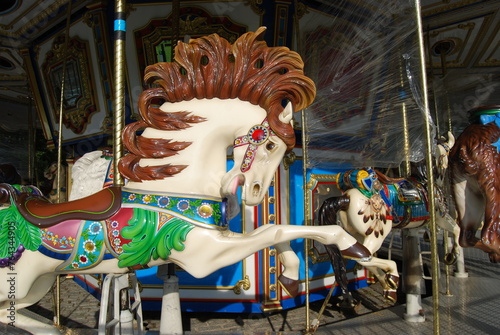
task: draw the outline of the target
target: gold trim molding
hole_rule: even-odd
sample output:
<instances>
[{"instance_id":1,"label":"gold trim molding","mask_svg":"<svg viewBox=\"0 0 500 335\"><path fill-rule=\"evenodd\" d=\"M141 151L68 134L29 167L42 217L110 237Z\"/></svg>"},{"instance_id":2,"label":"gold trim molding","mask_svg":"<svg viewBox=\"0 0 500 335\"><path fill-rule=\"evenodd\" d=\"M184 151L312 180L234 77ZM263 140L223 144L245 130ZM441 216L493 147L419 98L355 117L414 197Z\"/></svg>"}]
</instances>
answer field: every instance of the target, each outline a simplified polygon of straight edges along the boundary
<instances>
[{"instance_id":1,"label":"gold trim molding","mask_svg":"<svg viewBox=\"0 0 500 335\"><path fill-rule=\"evenodd\" d=\"M242 289L246 291L250 289L251 287L251 285L250 280L248 275L245 275L244 279L238 281L233 288L233 292L238 295L242 293Z\"/></svg>"}]
</instances>

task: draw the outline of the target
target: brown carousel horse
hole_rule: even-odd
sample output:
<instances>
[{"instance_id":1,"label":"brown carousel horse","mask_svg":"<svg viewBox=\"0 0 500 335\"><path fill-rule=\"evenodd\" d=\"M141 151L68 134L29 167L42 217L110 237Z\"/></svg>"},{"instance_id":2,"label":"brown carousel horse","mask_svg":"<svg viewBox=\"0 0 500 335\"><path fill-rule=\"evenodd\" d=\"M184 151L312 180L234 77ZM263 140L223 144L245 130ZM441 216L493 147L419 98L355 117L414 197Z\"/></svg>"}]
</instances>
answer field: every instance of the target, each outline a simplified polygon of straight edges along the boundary
<instances>
[{"instance_id":1,"label":"brown carousel horse","mask_svg":"<svg viewBox=\"0 0 500 335\"><path fill-rule=\"evenodd\" d=\"M461 229L460 236L460 243L462 247L473 247L478 248L489 254L490 261L494 263L500 263L500 163L499 142L500 136L499 119L500 105L490 105L476 108L469 111L469 119L471 123L458 138L450 154L450 165L452 180L452 188L458 214L458 223ZM481 231L480 240L476 235L479 229Z\"/></svg>"}]
</instances>

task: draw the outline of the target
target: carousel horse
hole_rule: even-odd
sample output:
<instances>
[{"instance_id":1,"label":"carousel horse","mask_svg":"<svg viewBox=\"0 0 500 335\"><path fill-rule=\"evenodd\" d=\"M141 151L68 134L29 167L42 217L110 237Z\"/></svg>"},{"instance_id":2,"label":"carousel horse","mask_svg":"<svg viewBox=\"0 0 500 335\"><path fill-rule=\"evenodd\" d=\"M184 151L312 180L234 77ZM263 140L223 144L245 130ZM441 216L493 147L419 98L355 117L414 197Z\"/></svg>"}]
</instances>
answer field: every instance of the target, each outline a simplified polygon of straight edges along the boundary
<instances>
[{"instance_id":1,"label":"carousel horse","mask_svg":"<svg viewBox=\"0 0 500 335\"><path fill-rule=\"evenodd\" d=\"M285 47L268 47L263 39L264 28L243 35L232 44L215 34L176 45L174 62L153 64L145 69L145 82L152 86L139 96L140 120L125 126L122 138L128 153L119 162L119 171L128 181L127 186L105 188L93 195L65 203L49 204L34 187L1 185L0 200L11 202L11 206L1 211L0 252L0 321L35 333L58 332L56 328L18 313L22 309L35 303L45 295L59 274L78 273L122 273L167 263L175 263L195 277L202 278L221 268L239 261L267 247L296 239L310 238L326 245L337 245L343 256L361 261L371 259L370 252L339 226L300 226L266 224L248 233L236 233L228 230L227 213L232 211L225 200L226 195L234 195L240 186L242 200L251 207L260 203L284 154L295 145L295 136L292 123L292 111L302 109L311 103L315 95L315 84L303 74L303 63L299 55ZM226 155L228 146L233 146L234 168L226 170Z\"/></svg>"},{"instance_id":2,"label":"carousel horse","mask_svg":"<svg viewBox=\"0 0 500 335\"><path fill-rule=\"evenodd\" d=\"M376 170L368 168L345 171L336 175L337 185L343 192L341 196L329 198L324 201L319 211L319 224L331 225L337 222L369 250L373 254L377 252L393 228L411 229L423 226L429 220L428 203L428 197L425 178L391 178ZM396 263L392 260L382 259L374 256L371 260L362 264L377 277L383 288L385 298L392 302L396 302L399 282L399 274ZM446 264L453 264L459 252L458 247L459 228L448 212L444 195L440 188L436 186L436 223L444 229L453 233L455 237L453 249L445 258ZM442 141L437 145L438 149L434 156L439 161L437 180L442 180L448 164L447 155L454 142L453 134L448 133L448 142ZM338 264L338 260L331 259L333 264Z\"/></svg>"},{"instance_id":3,"label":"carousel horse","mask_svg":"<svg viewBox=\"0 0 500 335\"><path fill-rule=\"evenodd\" d=\"M72 185L69 196L69 200L76 200L90 195L96 193L106 187L113 185L113 155L111 151L107 150L97 150L85 154L76 160L72 168ZM294 297L298 295L299 291L299 272L300 260L288 242L275 245L280 261L283 266L282 273L279 275L278 280L283 288L290 297ZM235 217L240 210L237 197L234 195L227 195L228 206L234 211L228 214L229 217ZM344 270L338 270L339 273Z\"/></svg>"},{"instance_id":4,"label":"carousel horse","mask_svg":"<svg viewBox=\"0 0 500 335\"><path fill-rule=\"evenodd\" d=\"M500 179L499 175L500 167L500 151L499 147L500 133L500 105L489 105L476 108L469 111L469 119L471 123L459 136L450 154L450 164L452 189L458 216L457 220L460 227L460 246L465 247L475 247L488 253L491 263L500 263ZM480 230L480 240L476 235Z\"/></svg>"}]
</instances>

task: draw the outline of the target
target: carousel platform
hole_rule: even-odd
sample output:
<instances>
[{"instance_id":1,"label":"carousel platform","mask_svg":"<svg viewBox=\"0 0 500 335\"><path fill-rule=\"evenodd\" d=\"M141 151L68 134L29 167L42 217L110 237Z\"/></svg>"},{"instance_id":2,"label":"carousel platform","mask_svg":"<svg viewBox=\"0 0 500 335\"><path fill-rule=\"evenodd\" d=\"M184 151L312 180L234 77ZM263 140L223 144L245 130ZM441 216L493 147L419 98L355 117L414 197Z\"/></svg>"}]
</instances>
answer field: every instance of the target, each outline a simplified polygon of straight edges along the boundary
<instances>
[{"instance_id":1,"label":"carousel platform","mask_svg":"<svg viewBox=\"0 0 500 335\"><path fill-rule=\"evenodd\" d=\"M500 334L500 319L498 315L498 302L500 298L500 265L490 263L483 252L473 249L465 249L465 264L469 276L465 278L449 277L449 287L446 286L446 277L443 270L440 279L439 306L440 334ZM433 311L433 299L430 291L422 299L425 316L425 322L413 323L404 320L405 307L404 302L404 294L401 294L401 302L391 305L383 301L379 284L374 284L354 292L355 298L359 300L360 304L355 311L346 312L337 307L339 297L332 297L319 321L319 326L314 334L434 334ZM269 313L238 314L202 313L183 313L183 327L186 334L262 334L270 335L275 334L292 335L305 334L306 318L305 306L294 309ZM61 322L64 334L97 334L96 330L99 310L99 301L69 278L63 278L61 282ZM47 294L45 298L36 305L30 308L25 312L49 323L53 316L51 294ZM159 334L160 318L159 312L146 312L144 314L146 334ZM310 304L310 318L311 322L317 318L322 301ZM21 330L1 325L0 334L27 334Z\"/></svg>"}]
</instances>

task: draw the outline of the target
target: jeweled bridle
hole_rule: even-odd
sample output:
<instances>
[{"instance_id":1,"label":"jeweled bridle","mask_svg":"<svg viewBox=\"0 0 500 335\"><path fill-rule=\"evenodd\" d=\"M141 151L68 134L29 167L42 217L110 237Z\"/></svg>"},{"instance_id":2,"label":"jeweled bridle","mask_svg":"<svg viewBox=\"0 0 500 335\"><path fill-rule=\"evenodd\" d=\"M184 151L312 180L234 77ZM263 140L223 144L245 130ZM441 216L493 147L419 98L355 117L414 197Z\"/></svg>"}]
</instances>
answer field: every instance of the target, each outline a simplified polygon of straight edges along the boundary
<instances>
[{"instance_id":1,"label":"jeweled bridle","mask_svg":"<svg viewBox=\"0 0 500 335\"><path fill-rule=\"evenodd\" d=\"M276 135L269 126L267 119L264 119L263 123L251 127L246 135L238 137L234 140L233 148L248 145L248 147L245 153L240 169L243 173L249 170L253 161L255 157L256 152L260 145L264 144L270 136L276 136Z\"/></svg>"}]
</instances>

